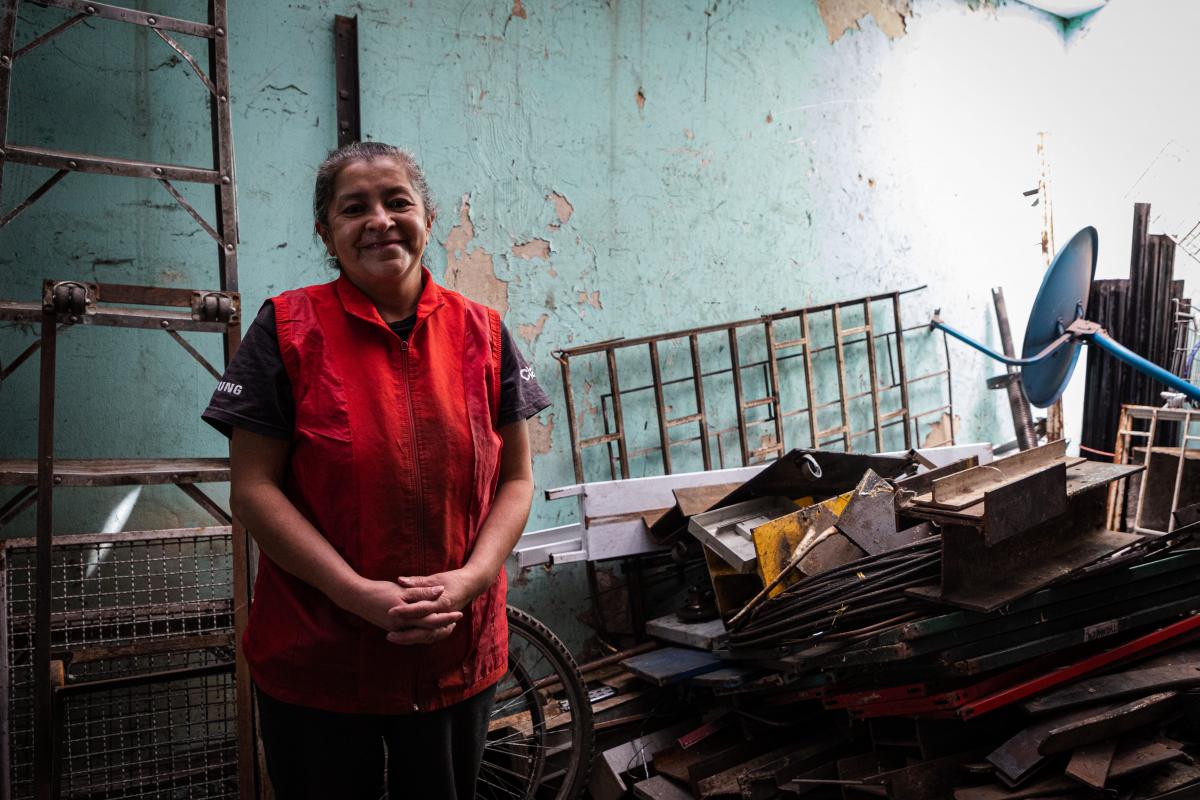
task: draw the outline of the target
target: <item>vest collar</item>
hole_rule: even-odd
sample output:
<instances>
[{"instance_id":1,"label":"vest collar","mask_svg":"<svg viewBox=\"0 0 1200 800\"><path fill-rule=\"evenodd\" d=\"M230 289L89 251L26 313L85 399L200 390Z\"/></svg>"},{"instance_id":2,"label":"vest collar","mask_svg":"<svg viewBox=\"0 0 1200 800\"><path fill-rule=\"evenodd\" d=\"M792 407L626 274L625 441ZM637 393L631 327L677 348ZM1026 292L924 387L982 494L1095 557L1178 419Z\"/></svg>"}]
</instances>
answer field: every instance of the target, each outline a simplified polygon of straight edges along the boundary
<instances>
[{"instance_id":1,"label":"vest collar","mask_svg":"<svg viewBox=\"0 0 1200 800\"><path fill-rule=\"evenodd\" d=\"M339 275L335 283L339 299L346 312L370 323L387 326L371 299L349 280L344 273ZM418 301L416 317L418 322L432 314L443 302L442 291L434 281L428 268L422 265L422 291Z\"/></svg>"}]
</instances>

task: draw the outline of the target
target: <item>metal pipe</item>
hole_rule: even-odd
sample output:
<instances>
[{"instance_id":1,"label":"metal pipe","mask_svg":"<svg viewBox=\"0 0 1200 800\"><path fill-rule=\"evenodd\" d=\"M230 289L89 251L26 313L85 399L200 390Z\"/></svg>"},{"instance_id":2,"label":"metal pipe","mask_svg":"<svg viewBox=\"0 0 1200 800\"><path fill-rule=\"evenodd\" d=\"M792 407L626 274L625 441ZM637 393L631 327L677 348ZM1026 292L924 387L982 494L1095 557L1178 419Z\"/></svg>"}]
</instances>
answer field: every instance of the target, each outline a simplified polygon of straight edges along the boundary
<instances>
[{"instance_id":1,"label":"metal pipe","mask_svg":"<svg viewBox=\"0 0 1200 800\"><path fill-rule=\"evenodd\" d=\"M1136 370L1154 379L1183 394L1193 401L1200 402L1200 388L1188 382L1137 354L1100 332L1090 332L1082 335L1083 340L1091 344L1096 344L1112 356L1132 367Z\"/></svg>"},{"instance_id":2,"label":"metal pipe","mask_svg":"<svg viewBox=\"0 0 1200 800\"><path fill-rule=\"evenodd\" d=\"M1009 366L1007 372L1012 376L1006 386L1006 390L1013 420L1014 428L1020 451L1031 449L1038 444L1030 406L1024 392L1017 368ZM998 287L991 289L1003 352L1008 357L1014 357L1015 353L1003 289Z\"/></svg>"}]
</instances>

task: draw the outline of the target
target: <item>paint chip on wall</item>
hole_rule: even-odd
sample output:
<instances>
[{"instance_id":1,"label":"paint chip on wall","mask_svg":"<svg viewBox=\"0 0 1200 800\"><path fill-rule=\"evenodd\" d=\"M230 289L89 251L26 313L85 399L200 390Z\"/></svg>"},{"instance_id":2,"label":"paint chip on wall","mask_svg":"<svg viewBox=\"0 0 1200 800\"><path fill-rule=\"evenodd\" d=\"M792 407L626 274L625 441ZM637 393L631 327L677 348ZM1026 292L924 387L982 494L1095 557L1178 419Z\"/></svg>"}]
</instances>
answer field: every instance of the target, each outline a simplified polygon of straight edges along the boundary
<instances>
[{"instance_id":1,"label":"paint chip on wall","mask_svg":"<svg viewBox=\"0 0 1200 800\"><path fill-rule=\"evenodd\" d=\"M493 257L480 247L468 248L475 234L470 215L470 194L464 194L459 213L459 223L451 229L444 242L447 258L447 265L443 283L449 288L459 292L471 299L493 308L503 317L508 311L508 284L495 276Z\"/></svg>"},{"instance_id":2,"label":"paint chip on wall","mask_svg":"<svg viewBox=\"0 0 1200 800\"><path fill-rule=\"evenodd\" d=\"M530 345L540 336L550 315L542 313L536 322L531 324L527 323L521 324L517 327L517 335Z\"/></svg>"},{"instance_id":3,"label":"paint chip on wall","mask_svg":"<svg viewBox=\"0 0 1200 800\"><path fill-rule=\"evenodd\" d=\"M544 239L536 238L531 240L513 245L512 250L513 255L519 258L526 259L534 259L549 260L550 256L550 242Z\"/></svg>"},{"instance_id":4,"label":"paint chip on wall","mask_svg":"<svg viewBox=\"0 0 1200 800\"><path fill-rule=\"evenodd\" d=\"M523 19L527 19L527 14L523 6L522 0L514 0L511 13L511 17L517 17Z\"/></svg>"},{"instance_id":5,"label":"paint chip on wall","mask_svg":"<svg viewBox=\"0 0 1200 800\"><path fill-rule=\"evenodd\" d=\"M531 454L536 455L543 455L549 453L552 448L552 438L555 415L550 413L544 422L536 416L528 420L527 428Z\"/></svg>"},{"instance_id":6,"label":"paint chip on wall","mask_svg":"<svg viewBox=\"0 0 1200 800\"><path fill-rule=\"evenodd\" d=\"M906 33L906 20L911 14L911 0L817 0L818 10L826 27L830 43L836 43L847 30L860 30L859 21L870 14L880 29L891 39L899 38Z\"/></svg>"},{"instance_id":7,"label":"paint chip on wall","mask_svg":"<svg viewBox=\"0 0 1200 800\"><path fill-rule=\"evenodd\" d=\"M643 110L645 105L646 99L645 93L641 87L639 87L636 93L636 101L639 111Z\"/></svg>"},{"instance_id":8,"label":"paint chip on wall","mask_svg":"<svg viewBox=\"0 0 1200 800\"><path fill-rule=\"evenodd\" d=\"M574 210L573 206L565 196L557 192L552 192L545 197L552 202L554 206L557 222L550 223L549 228L552 230L557 230L571 218Z\"/></svg>"},{"instance_id":9,"label":"paint chip on wall","mask_svg":"<svg viewBox=\"0 0 1200 800\"><path fill-rule=\"evenodd\" d=\"M582 292L578 292L578 305L589 305L597 309L602 309L602 307L599 290L590 293Z\"/></svg>"}]
</instances>

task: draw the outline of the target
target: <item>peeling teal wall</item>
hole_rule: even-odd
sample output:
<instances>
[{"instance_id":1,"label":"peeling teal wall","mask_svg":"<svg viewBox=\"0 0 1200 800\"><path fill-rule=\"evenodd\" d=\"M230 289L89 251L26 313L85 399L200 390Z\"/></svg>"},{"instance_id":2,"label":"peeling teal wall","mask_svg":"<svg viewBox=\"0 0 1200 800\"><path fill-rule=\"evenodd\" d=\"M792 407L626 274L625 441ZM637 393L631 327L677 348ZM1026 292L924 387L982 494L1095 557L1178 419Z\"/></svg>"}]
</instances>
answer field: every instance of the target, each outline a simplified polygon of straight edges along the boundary
<instances>
[{"instance_id":1,"label":"peeling teal wall","mask_svg":"<svg viewBox=\"0 0 1200 800\"><path fill-rule=\"evenodd\" d=\"M359 3L231 3L230 55L241 234L240 287L248 313L279 290L331 279L312 234L309 207L313 169L335 140L332 18L338 13L359 16L364 136L408 146L424 165L440 209L426 259L435 276L505 311L505 319L557 404L534 424L538 489L574 482L554 350L573 344L670 330L927 283L929 288L904 300L909 325L943 306L965 330L993 339L988 286L1005 280L1028 285L1040 274L1040 216L1020 193L1038 182L1037 133L1053 121L1053 74L1066 57L1061 21L1022 5L915 0L906 33L892 40L868 17L838 39L811 2L564 0L379 0ZM16 64L10 140L190 164L210 164L204 89L185 63L150 32L92 19ZM215 246L158 185L73 174L0 235L1 296L29 300L46 276L192 287L214 287ZM197 419L213 384L168 338L151 331L72 330L62 339L57 446L64 456L220 455L225 443ZM958 350L954 391L962 441L1009 437L1007 412L981 384L992 368ZM513 596L580 642L571 616L584 605L582 570L575 565L525 576ZM0 456L29 458L35 453L36 366L30 364L2 385ZM204 522L172 486L142 491L127 529ZM95 530L127 490L61 492L59 516L65 529ZM10 166L0 201L8 209L36 187L46 172ZM63 18L64 13L24 4L19 17L22 42ZM575 506L537 499L530 528L575 521ZM30 331L0 328L0 359L8 360L31 339ZM143 7L201 20L205 3L189 0ZM200 211L211 216L211 190L185 189ZM192 338L206 354L219 359L218 341ZM28 534L34 517L27 512L8 530Z\"/></svg>"}]
</instances>

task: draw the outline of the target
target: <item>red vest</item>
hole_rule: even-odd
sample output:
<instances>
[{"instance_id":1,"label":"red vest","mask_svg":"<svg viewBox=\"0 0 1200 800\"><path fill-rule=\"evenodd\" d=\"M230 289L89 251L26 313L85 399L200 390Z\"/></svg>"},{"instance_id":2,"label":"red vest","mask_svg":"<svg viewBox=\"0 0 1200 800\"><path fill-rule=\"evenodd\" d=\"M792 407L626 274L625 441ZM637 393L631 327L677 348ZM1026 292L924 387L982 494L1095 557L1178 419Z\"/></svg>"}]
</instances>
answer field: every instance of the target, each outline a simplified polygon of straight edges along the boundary
<instances>
[{"instance_id":1,"label":"red vest","mask_svg":"<svg viewBox=\"0 0 1200 800\"><path fill-rule=\"evenodd\" d=\"M289 498L360 575L381 581L407 575L430 575L464 565L497 489L501 440L496 431L500 385L500 318L496 312L435 285L427 271L414 329L407 343L390 330L370 300L344 276L331 283L287 292L273 299L281 354L292 386L297 414L285 491ZM400 646L386 642L384 631L342 609L316 589L285 572L262 555L243 646L254 680L265 693L283 701L332 711L391 714L433 710L461 701L499 681L507 667L506 584L503 568L493 585L464 609L464 616L449 639L430 645Z\"/></svg>"}]
</instances>

